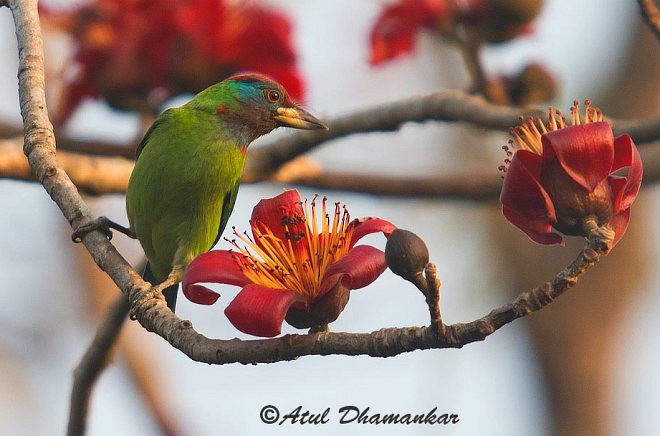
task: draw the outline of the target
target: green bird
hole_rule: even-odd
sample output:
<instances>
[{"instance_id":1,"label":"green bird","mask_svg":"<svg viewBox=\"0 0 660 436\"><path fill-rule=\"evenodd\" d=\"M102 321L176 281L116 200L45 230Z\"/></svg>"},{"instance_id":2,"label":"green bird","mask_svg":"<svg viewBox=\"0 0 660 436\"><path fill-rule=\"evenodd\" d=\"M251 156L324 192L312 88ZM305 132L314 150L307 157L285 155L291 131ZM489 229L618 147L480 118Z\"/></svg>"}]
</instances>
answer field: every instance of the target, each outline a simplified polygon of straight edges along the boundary
<instances>
[{"instance_id":1,"label":"green bird","mask_svg":"<svg viewBox=\"0 0 660 436\"><path fill-rule=\"evenodd\" d=\"M130 178L126 194L126 208L130 225L128 229L106 219L106 234L111 227L138 239L148 260L143 277L154 285L152 292L162 292L171 311L175 309L178 286L186 266L197 256L210 250L220 238L234 207L246 158L247 148L252 141L278 127L291 127L299 129L328 129L318 119L294 104L282 86L263 75L246 74L231 77L204 90L183 106L166 110L153 123L138 146L136 163ZM84 228L74 232L74 241L91 228Z\"/></svg>"}]
</instances>

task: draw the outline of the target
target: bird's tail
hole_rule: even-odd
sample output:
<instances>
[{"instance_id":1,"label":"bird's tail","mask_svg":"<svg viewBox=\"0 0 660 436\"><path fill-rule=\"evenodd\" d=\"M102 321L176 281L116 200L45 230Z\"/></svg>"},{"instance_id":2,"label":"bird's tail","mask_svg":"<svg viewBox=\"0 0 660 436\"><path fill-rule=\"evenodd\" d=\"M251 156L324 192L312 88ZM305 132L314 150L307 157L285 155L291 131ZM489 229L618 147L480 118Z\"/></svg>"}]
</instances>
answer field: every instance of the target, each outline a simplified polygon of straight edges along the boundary
<instances>
[{"instance_id":1,"label":"bird's tail","mask_svg":"<svg viewBox=\"0 0 660 436\"><path fill-rule=\"evenodd\" d=\"M175 312L178 290L179 285L177 283L163 290L163 294L167 304L168 308L173 312ZM150 268L150 264L151 263L147 262L142 274L143 279L149 282L153 285L157 285L159 281L154 275Z\"/></svg>"}]
</instances>

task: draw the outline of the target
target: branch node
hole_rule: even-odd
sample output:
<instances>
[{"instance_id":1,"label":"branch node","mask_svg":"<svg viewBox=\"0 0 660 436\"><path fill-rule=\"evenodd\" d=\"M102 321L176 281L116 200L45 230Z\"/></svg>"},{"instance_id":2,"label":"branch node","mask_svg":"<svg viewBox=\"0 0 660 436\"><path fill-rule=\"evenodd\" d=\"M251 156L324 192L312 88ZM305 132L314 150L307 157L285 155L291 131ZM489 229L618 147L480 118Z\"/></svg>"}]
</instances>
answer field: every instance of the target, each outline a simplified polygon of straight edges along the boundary
<instances>
[{"instance_id":1,"label":"branch node","mask_svg":"<svg viewBox=\"0 0 660 436\"><path fill-rule=\"evenodd\" d=\"M48 166L45 170L42 179L42 183L45 178L54 177L57 173L57 168L53 166Z\"/></svg>"}]
</instances>

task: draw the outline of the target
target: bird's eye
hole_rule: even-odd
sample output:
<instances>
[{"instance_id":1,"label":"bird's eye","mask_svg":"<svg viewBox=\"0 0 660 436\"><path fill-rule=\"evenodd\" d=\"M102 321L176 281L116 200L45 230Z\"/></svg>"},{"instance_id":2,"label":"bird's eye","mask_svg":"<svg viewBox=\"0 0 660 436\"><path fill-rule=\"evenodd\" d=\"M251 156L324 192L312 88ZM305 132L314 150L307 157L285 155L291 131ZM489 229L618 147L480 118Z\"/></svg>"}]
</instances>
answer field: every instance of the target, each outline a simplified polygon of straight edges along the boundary
<instances>
[{"instance_id":1,"label":"bird's eye","mask_svg":"<svg viewBox=\"0 0 660 436\"><path fill-rule=\"evenodd\" d=\"M272 103L275 103L281 100L281 93L277 90L273 89L269 89L264 91L265 96L268 101Z\"/></svg>"}]
</instances>

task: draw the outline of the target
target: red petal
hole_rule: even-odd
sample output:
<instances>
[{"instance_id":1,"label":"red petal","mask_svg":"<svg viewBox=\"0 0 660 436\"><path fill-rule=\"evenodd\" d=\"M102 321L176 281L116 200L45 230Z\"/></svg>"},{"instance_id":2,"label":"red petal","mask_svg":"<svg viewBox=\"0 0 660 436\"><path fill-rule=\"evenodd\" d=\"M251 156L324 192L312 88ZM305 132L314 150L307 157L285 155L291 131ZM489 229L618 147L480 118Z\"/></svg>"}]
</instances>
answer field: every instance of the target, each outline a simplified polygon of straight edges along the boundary
<instances>
[{"instance_id":1,"label":"red petal","mask_svg":"<svg viewBox=\"0 0 660 436\"><path fill-rule=\"evenodd\" d=\"M251 335L265 337L272 337L281 333L281 326L288 310L293 304L307 301L304 297L292 290L268 288L260 285L250 284L243 288L225 310L225 314L230 321L238 330Z\"/></svg>"},{"instance_id":2,"label":"red petal","mask_svg":"<svg viewBox=\"0 0 660 436\"><path fill-rule=\"evenodd\" d=\"M513 224L524 232L529 238L538 243L546 245L561 244L563 245L563 238L559 235L552 232L552 228L548 220L532 220L516 211L504 205L502 207L503 215Z\"/></svg>"},{"instance_id":3,"label":"red petal","mask_svg":"<svg viewBox=\"0 0 660 436\"><path fill-rule=\"evenodd\" d=\"M614 141L611 126L606 122L598 122L568 127L542 134L543 154L544 163L556 156L562 167L571 178L590 192L610 174L614 157Z\"/></svg>"},{"instance_id":4,"label":"red petal","mask_svg":"<svg viewBox=\"0 0 660 436\"><path fill-rule=\"evenodd\" d=\"M630 208L623 210L618 213L614 215L610 222L610 227L614 230L615 236L613 241L612 248L616 245L625 233L628 226L629 221L630 217Z\"/></svg>"},{"instance_id":5,"label":"red petal","mask_svg":"<svg viewBox=\"0 0 660 436\"><path fill-rule=\"evenodd\" d=\"M343 285L348 289L358 289L369 285L385 271L386 265L384 254L380 249L367 245L361 245L353 248L343 257L328 267L321 284L318 296L321 296L330 289L341 279Z\"/></svg>"},{"instance_id":6,"label":"red petal","mask_svg":"<svg viewBox=\"0 0 660 436\"><path fill-rule=\"evenodd\" d=\"M198 304L207 305L211 305L215 303L220 296L220 294L205 287L205 286L197 284L190 284L184 288L184 294L188 300Z\"/></svg>"},{"instance_id":7,"label":"red petal","mask_svg":"<svg viewBox=\"0 0 660 436\"><path fill-rule=\"evenodd\" d=\"M629 208L637 196L641 183L643 172L642 162L637 149L631 138L626 134L615 138L614 143L614 160L611 171L615 171L625 167L630 167L626 179L626 184L620 196L614 197L614 210L616 211Z\"/></svg>"},{"instance_id":8,"label":"red petal","mask_svg":"<svg viewBox=\"0 0 660 436\"><path fill-rule=\"evenodd\" d=\"M184 273L182 284L184 294L189 300L199 304L213 304L220 295L198 284L196 283L220 283L240 286L244 286L251 282L242 272L234 257L239 254L224 250L215 250L201 255L196 258L189 264Z\"/></svg>"},{"instance_id":9,"label":"red petal","mask_svg":"<svg viewBox=\"0 0 660 436\"><path fill-rule=\"evenodd\" d=\"M350 225L353 226L353 234L350 242L350 246L353 247L358 240L367 235L378 232L382 232L387 238L396 229L395 225L388 221L377 217L366 217L362 218L358 218L352 221Z\"/></svg>"},{"instance_id":10,"label":"red petal","mask_svg":"<svg viewBox=\"0 0 660 436\"><path fill-rule=\"evenodd\" d=\"M370 64L375 65L413 51L416 35L422 27L433 28L447 13L447 3L441 0L432 0L420 1L404 0L383 10L371 31L370 37L371 47Z\"/></svg>"},{"instance_id":11,"label":"red petal","mask_svg":"<svg viewBox=\"0 0 660 436\"><path fill-rule=\"evenodd\" d=\"M273 234L278 238L282 240L286 239L286 231L283 225L283 218L292 214L296 214L301 217L304 217L300 196L297 190L286 190L281 194L269 199L261 199L254 208L251 217L251 221L255 223L259 222L268 227Z\"/></svg>"},{"instance_id":12,"label":"red petal","mask_svg":"<svg viewBox=\"0 0 660 436\"><path fill-rule=\"evenodd\" d=\"M526 217L526 221L556 222L556 218L554 206L547 193L537 179L540 168L541 156L526 150L519 150L514 155L505 175L500 200L502 204L510 209L515 210L517 214Z\"/></svg>"},{"instance_id":13,"label":"red petal","mask_svg":"<svg viewBox=\"0 0 660 436\"><path fill-rule=\"evenodd\" d=\"M623 200L625 189L627 185L627 181L626 177L616 176L608 176L608 183L610 187L612 201L613 207L613 211L615 214L624 208L619 207Z\"/></svg>"}]
</instances>

